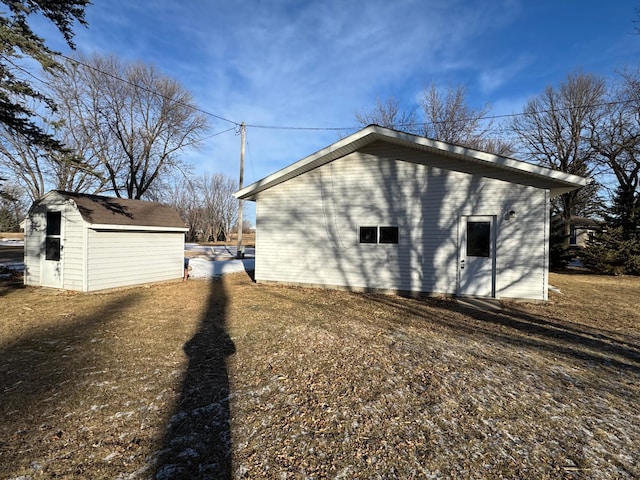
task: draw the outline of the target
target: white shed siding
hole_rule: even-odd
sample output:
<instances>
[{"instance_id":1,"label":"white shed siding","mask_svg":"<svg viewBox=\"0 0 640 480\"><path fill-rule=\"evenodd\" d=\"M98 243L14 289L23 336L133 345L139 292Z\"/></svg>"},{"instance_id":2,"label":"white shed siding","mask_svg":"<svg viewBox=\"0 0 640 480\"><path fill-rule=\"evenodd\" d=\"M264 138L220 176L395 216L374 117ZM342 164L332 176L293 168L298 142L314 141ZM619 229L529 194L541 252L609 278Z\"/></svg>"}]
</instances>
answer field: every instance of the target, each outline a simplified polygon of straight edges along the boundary
<instances>
[{"instance_id":1,"label":"white shed siding","mask_svg":"<svg viewBox=\"0 0 640 480\"><path fill-rule=\"evenodd\" d=\"M419 155L423 161L426 154L390 145L375 144L360 152L356 152L261 192L257 198L256 280L331 285L409 291L455 293L458 273L458 220L461 215L494 215L497 228L497 273L496 296L541 298L545 253L542 247L547 204L544 190L483 177L477 172L463 173L412 162ZM399 226L399 245L363 244L358 243L359 226L386 226ZM505 220L505 214L511 210L516 212L516 219ZM433 163L443 168L445 161L433 156Z\"/></svg>"},{"instance_id":2,"label":"white shed siding","mask_svg":"<svg viewBox=\"0 0 640 480\"><path fill-rule=\"evenodd\" d=\"M92 229L88 230L87 246L87 287L89 291L181 278L183 274L184 240L182 233L148 232L98 231Z\"/></svg>"},{"instance_id":3,"label":"white shed siding","mask_svg":"<svg viewBox=\"0 0 640 480\"><path fill-rule=\"evenodd\" d=\"M71 290L83 290L83 275L84 255L83 232L85 228L84 222L79 212L71 201L65 208L63 217L64 225L63 229L64 237L63 241L62 260L64 264L63 288Z\"/></svg>"}]
</instances>

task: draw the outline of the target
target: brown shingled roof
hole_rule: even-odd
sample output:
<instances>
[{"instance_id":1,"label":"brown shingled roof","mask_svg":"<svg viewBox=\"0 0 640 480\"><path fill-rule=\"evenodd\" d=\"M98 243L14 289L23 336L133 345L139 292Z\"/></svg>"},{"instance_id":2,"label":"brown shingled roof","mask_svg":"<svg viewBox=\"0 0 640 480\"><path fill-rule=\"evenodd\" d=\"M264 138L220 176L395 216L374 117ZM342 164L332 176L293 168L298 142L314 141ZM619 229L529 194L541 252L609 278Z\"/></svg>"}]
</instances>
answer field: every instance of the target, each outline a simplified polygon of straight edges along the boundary
<instances>
[{"instance_id":1,"label":"brown shingled roof","mask_svg":"<svg viewBox=\"0 0 640 480\"><path fill-rule=\"evenodd\" d=\"M66 199L72 200L77 206L84 220L93 225L116 225L185 228L185 224L180 218L177 212L171 207L157 202L151 202L139 200L118 198L60 191L55 192Z\"/></svg>"}]
</instances>

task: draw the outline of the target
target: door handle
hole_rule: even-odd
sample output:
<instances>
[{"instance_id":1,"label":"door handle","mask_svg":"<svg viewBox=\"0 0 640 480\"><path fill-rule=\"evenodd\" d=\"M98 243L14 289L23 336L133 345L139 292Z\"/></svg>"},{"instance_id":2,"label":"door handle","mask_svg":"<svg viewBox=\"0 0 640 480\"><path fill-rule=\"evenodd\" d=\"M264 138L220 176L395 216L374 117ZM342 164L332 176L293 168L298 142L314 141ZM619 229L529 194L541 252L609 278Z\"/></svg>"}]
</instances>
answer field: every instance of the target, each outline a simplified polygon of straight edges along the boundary
<instances>
[{"instance_id":1,"label":"door handle","mask_svg":"<svg viewBox=\"0 0 640 480\"><path fill-rule=\"evenodd\" d=\"M465 260L463 260L465 259L461 260L461 263L460 268L463 269L464 269L465 265Z\"/></svg>"}]
</instances>

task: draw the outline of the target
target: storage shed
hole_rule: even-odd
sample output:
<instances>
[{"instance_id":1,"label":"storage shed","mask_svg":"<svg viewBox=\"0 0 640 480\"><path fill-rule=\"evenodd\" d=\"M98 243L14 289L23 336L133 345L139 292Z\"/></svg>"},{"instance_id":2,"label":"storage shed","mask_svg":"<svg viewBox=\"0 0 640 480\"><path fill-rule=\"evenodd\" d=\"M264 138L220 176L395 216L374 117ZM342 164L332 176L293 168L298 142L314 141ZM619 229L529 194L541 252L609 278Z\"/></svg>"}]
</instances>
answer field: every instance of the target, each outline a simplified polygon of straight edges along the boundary
<instances>
[{"instance_id":1,"label":"storage shed","mask_svg":"<svg viewBox=\"0 0 640 480\"><path fill-rule=\"evenodd\" d=\"M550 214L550 198L586 185L587 179L504 157L371 125L237 192L236 197L256 201L256 281L405 293L428 293L547 300Z\"/></svg>"},{"instance_id":2,"label":"storage shed","mask_svg":"<svg viewBox=\"0 0 640 480\"><path fill-rule=\"evenodd\" d=\"M184 270L184 233L187 229L175 210L170 207L159 203L58 191L51 191L32 205L26 220L25 231L25 263L24 284L52 287L84 292L182 278Z\"/></svg>"}]
</instances>

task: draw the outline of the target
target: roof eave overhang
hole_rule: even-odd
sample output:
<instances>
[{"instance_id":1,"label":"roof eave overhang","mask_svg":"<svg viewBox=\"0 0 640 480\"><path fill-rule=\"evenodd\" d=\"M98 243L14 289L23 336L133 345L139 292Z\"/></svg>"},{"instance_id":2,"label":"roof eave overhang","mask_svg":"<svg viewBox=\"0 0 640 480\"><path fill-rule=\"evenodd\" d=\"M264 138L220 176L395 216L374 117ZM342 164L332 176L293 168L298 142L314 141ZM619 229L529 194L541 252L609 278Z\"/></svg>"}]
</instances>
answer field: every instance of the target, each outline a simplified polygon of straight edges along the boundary
<instances>
[{"instance_id":1,"label":"roof eave overhang","mask_svg":"<svg viewBox=\"0 0 640 480\"><path fill-rule=\"evenodd\" d=\"M463 160L484 165L489 168L507 171L517 174L525 185L529 179L540 188L548 188L553 197L576 189L588 184L589 179L493 154L392 130L375 125L371 125L260 180L238 191L234 194L238 199L254 200L259 193L271 187L356 151L376 141L383 141Z\"/></svg>"}]
</instances>

